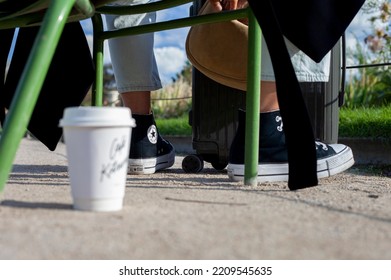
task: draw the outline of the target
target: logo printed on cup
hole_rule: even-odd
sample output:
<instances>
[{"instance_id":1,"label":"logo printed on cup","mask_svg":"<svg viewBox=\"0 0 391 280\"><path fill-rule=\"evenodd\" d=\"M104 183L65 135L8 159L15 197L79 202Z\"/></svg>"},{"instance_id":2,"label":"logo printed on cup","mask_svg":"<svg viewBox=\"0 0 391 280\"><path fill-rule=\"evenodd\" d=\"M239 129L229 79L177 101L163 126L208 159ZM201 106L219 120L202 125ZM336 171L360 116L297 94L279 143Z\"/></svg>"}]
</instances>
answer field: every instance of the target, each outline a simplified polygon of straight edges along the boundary
<instances>
[{"instance_id":1,"label":"logo printed on cup","mask_svg":"<svg viewBox=\"0 0 391 280\"><path fill-rule=\"evenodd\" d=\"M123 149L127 148L125 144L127 143L126 139L127 135L122 135L121 139L115 138L113 139L109 152L109 159L107 163L103 163L102 166L101 172L100 181L101 182L106 178L110 179L111 175L115 174L116 172L120 171L124 168L127 168L128 156L127 156L123 159L117 159L118 156L123 156Z\"/></svg>"}]
</instances>

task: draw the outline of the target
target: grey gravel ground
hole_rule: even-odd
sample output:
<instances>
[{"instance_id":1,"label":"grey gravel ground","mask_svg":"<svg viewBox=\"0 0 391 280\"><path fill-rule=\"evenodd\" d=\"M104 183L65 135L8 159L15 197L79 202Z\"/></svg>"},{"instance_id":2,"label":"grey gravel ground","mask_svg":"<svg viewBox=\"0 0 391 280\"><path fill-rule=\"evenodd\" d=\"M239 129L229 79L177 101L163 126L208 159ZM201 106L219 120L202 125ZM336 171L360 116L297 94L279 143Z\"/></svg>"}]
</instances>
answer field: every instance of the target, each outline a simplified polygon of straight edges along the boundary
<instances>
[{"instance_id":1,"label":"grey gravel ground","mask_svg":"<svg viewBox=\"0 0 391 280\"><path fill-rule=\"evenodd\" d=\"M0 247L0 259L222 259L391 259L391 177L375 176L358 166L354 166L348 171L331 178L322 179L317 187L292 192L287 189L286 183L264 184L254 188L230 181L225 173L216 171L208 163L200 174L185 174L181 168L182 156L178 156L174 168L148 176L128 176L124 207L121 211L102 213L73 210L67 168L65 145L60 143L56 151L50 152L39 142L29 139L23 139L15 161L13 171L1 196L0 213L1 224Z\"/></svg>"}]
</instances>

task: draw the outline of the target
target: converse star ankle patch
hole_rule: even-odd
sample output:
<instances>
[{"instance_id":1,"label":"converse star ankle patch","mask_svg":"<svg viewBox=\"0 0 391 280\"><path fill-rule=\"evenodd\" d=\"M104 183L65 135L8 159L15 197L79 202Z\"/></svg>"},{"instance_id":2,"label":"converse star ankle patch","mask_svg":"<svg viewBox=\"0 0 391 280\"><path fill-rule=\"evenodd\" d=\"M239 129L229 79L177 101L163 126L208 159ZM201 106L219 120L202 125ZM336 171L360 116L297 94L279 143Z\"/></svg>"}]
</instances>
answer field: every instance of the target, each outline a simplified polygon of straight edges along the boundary
<instances>
[{"instance_id":1,"label":"converse star ankle patch","mask_svg":"<svg viewBox=\"0 0 391 280\"><path fill-rule=\"evenodd\" d=\"M157 142L157 129L155 125L151 125L148 129L147 134L147 136L149 140L152 144L156 144Z\"/></svg>"}]
</instances>

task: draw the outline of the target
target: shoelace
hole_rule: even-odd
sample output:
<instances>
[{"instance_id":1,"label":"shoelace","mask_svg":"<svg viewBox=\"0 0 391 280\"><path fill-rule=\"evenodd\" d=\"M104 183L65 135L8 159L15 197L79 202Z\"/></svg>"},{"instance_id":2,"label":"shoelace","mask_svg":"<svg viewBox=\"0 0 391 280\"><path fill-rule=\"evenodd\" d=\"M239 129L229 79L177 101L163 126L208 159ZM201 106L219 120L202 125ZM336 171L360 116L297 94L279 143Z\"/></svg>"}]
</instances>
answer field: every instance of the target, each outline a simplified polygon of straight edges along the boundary
<instances>
[{"instance_id":1,"label":"shoelace","mask_svg":"<svg viewBox=\"0 0 391 280\"><path fill-rule=\"evenodd\" d=\"M319 146L321 146L323 150L327 151L328 150L328 146L325 144L321 142L317 141L315 141L316 147L317 150Z\"/></svg>"}]
</instances>

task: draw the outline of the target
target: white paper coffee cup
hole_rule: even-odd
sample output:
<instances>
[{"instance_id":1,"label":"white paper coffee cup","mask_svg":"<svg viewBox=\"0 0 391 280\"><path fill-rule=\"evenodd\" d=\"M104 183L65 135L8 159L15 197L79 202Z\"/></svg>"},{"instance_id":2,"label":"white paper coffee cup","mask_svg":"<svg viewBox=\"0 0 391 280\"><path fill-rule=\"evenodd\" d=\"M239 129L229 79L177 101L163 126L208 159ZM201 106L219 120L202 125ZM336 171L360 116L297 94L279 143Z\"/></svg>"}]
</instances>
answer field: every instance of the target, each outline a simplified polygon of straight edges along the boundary
<instances>
[{"instance_id":1,"label":"white paper coffee cup","mask_svg":"<svg viewBox=\"0 0 391 280\"><path fill-rule=\"evenodd\" d=\"M96 211L116 211L123 209L123 200L125 192L126 180L132 127L136 126L129 109L125 107L83 107L65 108L63 117L60 121L60 125L63 129L68 161L68 167L74 208L79 210Z\"/></svg>"}]
</instances>

